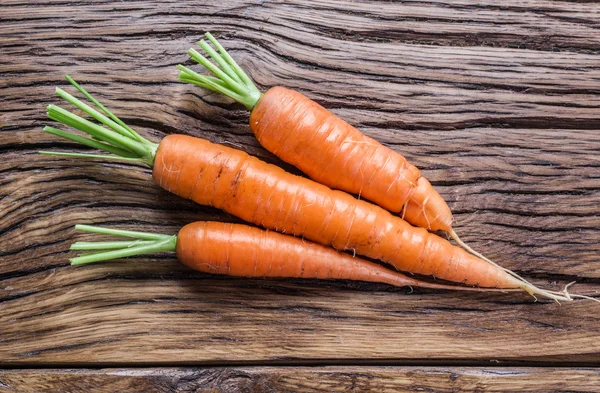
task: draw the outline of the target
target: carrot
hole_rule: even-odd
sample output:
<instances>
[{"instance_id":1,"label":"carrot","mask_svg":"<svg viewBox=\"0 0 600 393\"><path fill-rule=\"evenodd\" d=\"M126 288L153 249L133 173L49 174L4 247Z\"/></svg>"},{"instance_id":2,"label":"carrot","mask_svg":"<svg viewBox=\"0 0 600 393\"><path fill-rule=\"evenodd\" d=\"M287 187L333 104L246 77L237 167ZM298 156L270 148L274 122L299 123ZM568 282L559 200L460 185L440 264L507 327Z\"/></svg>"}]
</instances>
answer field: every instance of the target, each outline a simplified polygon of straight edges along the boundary
<instances>
[{"instance_id":1,"label":"carrot","mask_svg":"<svg viewBox=\"0 0 600 393\"><path fill-rule=\"evenodd\" d=\"M86 225L77 225L76 229L88 232L128 237L137 240L102 242L78 242L71 245L71 250L96 252L70 259L72 265L79 265L150 253L175 251L180 262L192 269L207 273L242 277L265 278L295 278L341 280L351 280L387 284L400 287L404 286L451 290L485 291L479 288L465 287L432 283L408 277L398 272L387 269L377 264L307 241L278 233L244 225L218 222L196 222L184 226L176 236L164 235L142 232L126 231Z\"/></svg>"},{"instance_id":2,"label":"carrot","mask_svg":"<svg viewBox=\"0 0 600 393\"><path fill-rule=\"evenodd\" d=\"M411 224L433 231L445 231L461 246L490 263L495 264L465 244L452 228L453 217L450 209L444 200L417 168L411 164L402 156L362 133L357 129L318 104L300 93L283 87L273 87L263 94L257 89L253 82L210 33L205 33L206 38L215 46L216 50L203 40L198 43L211 58L216 61L216 65L194 49L187 51L192 58L213 73L216 77L201 75L179 64L180 80L224 94L243 104L250 112L250 126L261 145L284 161L297 167L311 178L332 188L356 194L402 217Z\"/></svg>"},{"instance_id":3,"label":"carrot","mask_svg":"<svg viewBox=\"0 0 600 393\"><path fill-rule=\"evenodd\" d=\"M305 178L293 175L276 166L268 164L241 151L193 137L181 135L169 135L158 144L146 140L106 109L72 80L68 78L73 84L109 116L104 115L62 90L57 88L58 95L89 114L107 127L93 123L54 105L48 107L49 117L92 135L95 139L86 138L48 126L45 131L112 153L115 156L42 152L46 154L115 159L144 163L153 168L153 180L164 189L203 205L214 206L242 219L266 228L304 238L318 243L386 262L403 271L434 276L451 281L484 287L508 289L516 288L558 300L571 300L569 293L546 291L511 275L505 271L474 256L422 228L416 228L382 208Z\"/></svg>"}]
</instances>

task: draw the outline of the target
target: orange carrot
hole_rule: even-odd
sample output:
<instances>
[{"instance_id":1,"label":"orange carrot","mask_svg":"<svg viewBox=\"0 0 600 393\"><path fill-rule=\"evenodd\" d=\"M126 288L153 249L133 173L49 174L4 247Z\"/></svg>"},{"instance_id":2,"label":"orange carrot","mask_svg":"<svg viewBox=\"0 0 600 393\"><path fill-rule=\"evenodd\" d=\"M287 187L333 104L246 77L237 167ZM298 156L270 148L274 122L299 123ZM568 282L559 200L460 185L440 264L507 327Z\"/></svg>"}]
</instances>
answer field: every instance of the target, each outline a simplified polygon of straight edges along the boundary
<instances>
[{"instance_id":1,"label":"orange carrot","mask_svg":"<svg viewBox=\"0 0 600 393\"><path fill-rule=\"evenodd\" d=\"M342 190L359 195L394 213L400 213L405 220L416 226L435 231L452 231L452 213L443 199L416 167L411 164L402 156L362 133L357 129L316 103L298 92L282 87L275 87L268 90L253 108L250 117L250 126L260 143L268 150L283 160L297 167L313 179L332 188Z\"/></svg>"},{"instance_id":2,"label":"orange carrot","mask_svg":"<svg viewBox=\"0 0 600 393\"><path fill-rule=\"evenodd\" d=\"M484 289L431 283L408 277L398 272L387 269L377 264L307 241L278 233L244 225L218 222L195 222L185 226L174 236L120 230L77 224L76 229L88 232L114 235L137 239L130 241L94 242L78 242L71 245L71 250L88 251L97 251L71 259L73 266L156 252L176 251L178 260L192 269L207 273L242 277L265 278L271 277L340 280L351 280L387 284L400 287L405 286L452 290L486 291Z\"/></svg>"},{"instance_id":3,"label":"orange carrot","mask_svg":"<svg viewBox=\"0 0 600 393\"><path fill-rule=\"evenodd\" d=\"M117 156L91 156L143 162L152 167L154 181L166 190L204 205L214 206L242 219L266 228L304 238L318 243L386 262L403 271L435 276L451 281L484 287L503 288L520 288L532 294L538 294L558 300L570 300L570 295L542 290L525 281L512 276L502 269L487 263L422 228L413 227L405 221L378 206L359 200L341 191L336 191L308 179L291 174L276 166L268 164L241 151L193 137L181 135L168 135L158 145L143 138L94 100L109 117L103 115L62 90L57 89L59 95L91 115L109 128L95 124L54 105L48 106L49 117L93 135L96 139L88 139L53 128L46 127L45 131L110 152ZM76 87L92 100L91 96L71 79ZM61 153L63 155L86 156L81 154Z\"/></svg>"},{"instance_id":4,"label":"orange carrot","mask_svg":"<svg viewBox=\"0 0 600 393\"><path fill-rule=\"evenodd\" d=\"M153 178L156 183L169 191L203 205L214 206L244 220L273 230L298 236L341 250L350 250L357 254L384 261L403 271L435 276L447 280L485 287L516 288L520 285L513 277L481 260L422 228L416 228L385 210L366 201L358 200L343 192L332 190L311 180L288 173L278 167L264 162L241 151L185 135L169 135L162 140L157 151L153 171Z\"/></svg>"},{"instance_id":5,"label":"orange carrot","mask_svg":"<svg viewBox=\"0 0 600 393\"><path fill-rule=\"evenodd\" d=\"M311 178L332 188L356 194L402 217L413 225L433 231L445 231L466 249L489 262L493 263L463 243L452 228L453 216L447 204L426 178L402 156L362 133L357 129L310 99L298 92L282 87L273 87L263 94L257 89L253 82L210 33L204 34L217 50L203 40L198 43L217 64L212 63L193 48L188 52L193 59L215 74L217 78L199 74L186 67L179 65L181 80L224 94L243 104L251 111L250 126L261 145L284 161L297 167Z\"/></svg>"}]
</instances>

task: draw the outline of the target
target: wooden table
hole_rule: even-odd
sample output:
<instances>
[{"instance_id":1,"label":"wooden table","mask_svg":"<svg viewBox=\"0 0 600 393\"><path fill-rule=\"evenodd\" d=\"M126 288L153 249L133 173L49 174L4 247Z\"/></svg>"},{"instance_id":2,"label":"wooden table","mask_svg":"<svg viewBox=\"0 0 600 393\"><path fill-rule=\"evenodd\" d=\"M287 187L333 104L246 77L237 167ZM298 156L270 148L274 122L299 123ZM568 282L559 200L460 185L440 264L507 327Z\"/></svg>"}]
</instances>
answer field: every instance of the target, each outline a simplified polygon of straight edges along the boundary
<instances>
[{"instance_id":1,"label":"wooden table","mask_svg":"<svg viewBox=\"0 0 600 393\"><path fill-rule=\"evenodd\" d=\"M146 2L140 1L36 2L4 0L0 6L0 362L0 392L134 392L337 391L600 391L600 305L586 299L560 305L522 295L457 293L342 282L237 279L195 273L179 265L171 254L77 268L68 265L70 242L86 237L73 231L76 222L169 233L194 220L236 221L234 217L184 201L152 184L149 170L135 165L54 158L35 154L39 150L76 150L77 146L41 132L47 103L59 104L54 87L68 88L62 74L71 74L140 133L155 140L177 132L235 146L268 161L282 164L258 145L247 124L248 112L229 100L177 80L176 63L192 64L185 52L209 29L225 44L262 89L281 84L303 92L418 165L455 211L457 231L476 249L543 286L556 289L575 280L574 292L595 296L600 287L600 4L564 1L441 1L405 2L272 1Z\"/></svg>"}]
</instances>

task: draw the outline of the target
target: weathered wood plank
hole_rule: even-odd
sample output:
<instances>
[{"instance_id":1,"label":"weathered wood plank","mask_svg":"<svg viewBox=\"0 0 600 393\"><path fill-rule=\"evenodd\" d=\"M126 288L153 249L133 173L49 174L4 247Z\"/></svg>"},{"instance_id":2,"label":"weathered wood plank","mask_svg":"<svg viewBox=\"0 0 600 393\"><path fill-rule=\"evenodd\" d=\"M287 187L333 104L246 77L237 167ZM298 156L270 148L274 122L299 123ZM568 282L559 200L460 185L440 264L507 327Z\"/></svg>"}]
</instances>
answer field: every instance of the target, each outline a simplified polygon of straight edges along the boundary
<instances>
[{"instance_id":1,"label":"weathered wood plank","mask_svg":"<svg viewBox=\"0 0 600 393\"><path fill-rule=\"evenodd\" d=\"M139 260L77 269L60 266L4 280L3 284L9 293L3 299L0 320L0 365L46 363L57 365L88 364L122 365L131 363L206 364L250 361L259 362L314 360L323 361L370 359L395 359L402 362L418 359L482 361L487 360L588 363L600 361L600 326L594 304L582 301L561 305L549 303L537 304L522 296L490 294L464 294L424 291L392 290L386 286L215 278L186 271L171 260Z\"/></svg>"},{"instance_id":2,"label":"weathered wood plank","mask_svg":"<svg viewBox=\"0 0 600 393\"><path fill-rule=\"evenodd\" d=\"M47 121L43 106L59 102L53 93L54 86L65 86L61 75L69 72L137 130L157 140L169 133L181 132L233 145L273 162L279 162L261 148L248 130L246 112L222 97L177 82L175 64L189 61L185 52L206 29L215 32L263 88L279 84L299 89L411 160L430 178L456 212L457 230L471 245L549 288L577 279L579 292L594 295L600 288L600 176L600 129L599 4L570 2L307 2L68 2L60 1L37 3L6 1L0 7L0 207L0 362L4 364L58 364L191 363L375 359L406 361L417 359L599 362L600 336L596 306L586 300L564 305L531 303L526 297L395 290L385 286L288 281L239 280L195 274L179 266L170 256L74 269L67 266L68 246L77 236L71 227L82 222L170 233L194 219L236 220L222 213L185 202L152 185L148 170L125 164L82 162L37 156L36 150L67 150L75 147L39 131Z\"/></svg>"},{"instance_id":3,"label":"weathered wood plank","mask_svg":"<svg viewBox=\"0 0 600 393\"><path fill-rule=\"evenodd\" d=\"M376 41L403 41L423 44L497 46L550 50L596 51L600 43L598 36L599 8L597 2L585 1L483 1L382 1L362 2L323 0L309 3L301 0L289 1L184 2L168 1L163 8L151 2L134 2L104 1L98 4L73 3L62 0L44 2L46 6L28 7L26 14L22 11L26 2L9 0L3 2L5 9L2 19L15 24L34 23L42 19L60 19L67 25L74 21L80 23L80 28L92 28L103 33L101 37L109 40L116 34L112 29L117 26L121 29L126 27L117 23L118 19L138 22L143 18L144 22L128 27L136 30L138 36L146 35L143 24L154 24L151 34L165 37L182 35L192 29L221 21L233 26L270 29L278 35L285 35L285 28L291 28L296 32L315 31L322 35ZM61 36L56 32L44 32L42 37ZM25 34L21 26L17 32Z\"/></svg>"},{"instance_id":4,"label":"weathered wood plank","mask_svg":"<svg viewBox=\"0 0 600 393\"><path fill-rule=\"evenodd\" d=\"M324 367L319 369L304 367L282 367L178 369L161 368L149 369L52 370L16 370L0 371L0 392L23 393L78 392L142 392L146 393L171 392L175 393L198 392L244 393L249 392L304 392L308 393L327 392L441 392L525 392L529 393L544 392L600 392L600 373L599 369L507 368L398 367L354 367Z\"/></svg>"}]
</instances>

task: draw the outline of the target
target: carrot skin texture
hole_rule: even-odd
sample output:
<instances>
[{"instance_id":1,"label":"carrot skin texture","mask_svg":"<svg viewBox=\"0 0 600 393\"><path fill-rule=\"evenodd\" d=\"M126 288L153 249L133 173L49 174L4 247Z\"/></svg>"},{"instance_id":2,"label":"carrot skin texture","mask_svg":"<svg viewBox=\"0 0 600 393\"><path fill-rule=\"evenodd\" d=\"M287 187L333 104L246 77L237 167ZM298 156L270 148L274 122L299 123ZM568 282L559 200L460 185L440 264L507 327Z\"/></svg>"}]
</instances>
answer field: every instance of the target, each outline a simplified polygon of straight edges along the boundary
<instances>
[{"instance_id":1,"label":"carrot skin texture","mask_svg":"<svg viewBox=\"0 0 600 393\"><path fill-rule=\"evenodd\" d=\"M254 107L250 116L250 126L260 143L268 150L283 160L297 167L313 179L332 188L359 195L394 213L402 213L405 219L415 225L433 230L450 230L452 225L452 214L446 203L426 179L422 178L419 170L400 155L364 134L314 101L296 91L278 86L267 91Z\"/></svg>"},{"instance_id":2,"label":"carrot skin texture","mask_svg":"<svg viewBox=\"0 0 600 393\"><path fill-rule=\"evenodd\" d=\"M170 135L163 139L157 151L153 172L154 181L167 190L201 204L217 207L248 222L280 232L305 238L321 244L333 246L336 250L352 250L358 254L389 263L400 270L434 276L448 280L486 287L507 288L519 288L519 282L505 272L470 254L422 228L415 228L400 218L379 207L305 178L288 173L278 167L261 161L241 151L184 135Z\"/></svg>"},{"instance_id":3,"label":"carrot skin texture","mask_svg":"<svg viewBox=\"0 0 600 393\"><path fill-rule=\"evenodd\" d=\"M274 232L244 225L218 222L194 222L183 227L178 234L177 257L186 266L202 272L242 277L269 278L341 279L380 283L396 286L408 286L463 290L472 288L458 287L422 282L376 264L308 241Z\"/></svg>"}]
</instances>

